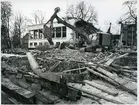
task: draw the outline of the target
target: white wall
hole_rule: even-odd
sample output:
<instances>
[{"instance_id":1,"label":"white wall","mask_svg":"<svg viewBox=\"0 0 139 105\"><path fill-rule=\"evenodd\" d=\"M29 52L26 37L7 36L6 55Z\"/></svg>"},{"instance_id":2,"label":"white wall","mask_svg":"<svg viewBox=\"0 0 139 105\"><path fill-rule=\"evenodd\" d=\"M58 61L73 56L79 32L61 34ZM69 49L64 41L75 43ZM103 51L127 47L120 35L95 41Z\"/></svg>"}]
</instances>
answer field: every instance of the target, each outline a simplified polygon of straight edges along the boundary
<instances>
[{"instance_id":1,"label":"white wall","mask_svg":"<svg viewBox=\"0 0 139 105\"><path fill-rule=\"evenodd\" d=\"M35 48L37 46L34 46L34 42L35 44L36 42L38 47L39 43L42 43L43 46L45 43L46 42L48 42L47 39L35 39L33 40L29 40L28 47L29 48ZM31 45L30 47L30 43L33 43L32 47Z\"/></svg>"},{"instance_id":2,"label":"white wall","mask_svg":"<svg viewBox=\"0 0 139 105\"><path fill-rule=\"evenodd\" d=\"M72 42L73 42L72 38L72 34L75 34L75 32L67 27L66 28L66 37L64 38L54 38L52 39L55 45L57 43L55 42L60 42L60 43L69 41ZM44 46L45 41L46 42L48 42L47 39L29 39L28 48L35 48L34 43L37 43L38 46L40 42L42 42ZM30 29L31 30L43 29L43 24L38 24L40 25L32 25L28 26L28 33ZM65 26L63 24L59 24L56 22L54 22L53 25L53 27L58 27ZM74 25L75 20L74 22L74 20L69 20L68 23L71 23L69 24ZM30 43L33 43L32 47L31 45L30 47Z\"/></svg>"}]
</instances>

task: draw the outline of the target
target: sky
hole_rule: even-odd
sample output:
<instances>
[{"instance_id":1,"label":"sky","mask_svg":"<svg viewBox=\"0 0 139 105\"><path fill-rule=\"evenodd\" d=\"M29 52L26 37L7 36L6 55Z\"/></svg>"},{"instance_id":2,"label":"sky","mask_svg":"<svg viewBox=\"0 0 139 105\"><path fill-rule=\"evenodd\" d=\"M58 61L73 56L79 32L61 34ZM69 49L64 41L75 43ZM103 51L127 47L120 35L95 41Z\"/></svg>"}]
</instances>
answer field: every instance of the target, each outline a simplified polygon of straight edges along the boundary
<instances>
[{"instance_id":1,"label":"sky","mask_svg":"<svg viewBox=\"0 0 139 105\"><path fill-rule=\"evenodd\" d=\"M13 13L13 14L20 13L21 13L28 18L31 19L32 17L33 12L37 11L38 10L42 11L44 15L46 20L48 20L54 12L54 8L56 7L60 7L61 11L58 14L59 17L63 17L66 16L66 11L69 5L74 4L75 4L81 1L82 0L11 0L12 7ZM98 24L95 24L96 27L101 29L102 31L106 32L109 27L110 22L112 23L112 27L111 32L115 34L119 32L120 30L120 25L117 24L118 21L122 15L126 12L126 8L122 5L125 0L83 0L89 5L91 4L95 9L95 10L97 13Z\"/></svg>"}]
</instances>

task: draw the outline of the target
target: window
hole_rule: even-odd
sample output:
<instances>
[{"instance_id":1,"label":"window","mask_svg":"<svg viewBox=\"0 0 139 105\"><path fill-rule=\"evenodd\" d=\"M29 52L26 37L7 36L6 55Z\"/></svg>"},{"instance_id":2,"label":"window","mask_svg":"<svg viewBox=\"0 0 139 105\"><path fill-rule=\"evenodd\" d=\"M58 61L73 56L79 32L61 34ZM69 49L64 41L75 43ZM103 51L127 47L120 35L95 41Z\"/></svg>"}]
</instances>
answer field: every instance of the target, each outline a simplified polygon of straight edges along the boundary
<instances>
[{"instance_id":1,"label":"window","mask_svg":"<svg viewBox=\"0 0 139 105\"><path fill-rule=\"evenodd\" d=\"M32 44L34 43L30 43L30 46L34 45Z\"/></svg>"},{"instance_id":2,"label":"window","mask_svg":"<svg viewBox=\"0 0 139 105\"><path fill-rule=\"evenodd\" d=\"M37 46L37 43L34 43L34 46Z\"/></svg>"},{"instance_id":3,"label":"window","mask_svg":"<svg viewBox=\"0 0 139 105\"><path fill-rule=\"evenodd\" d=\"M63 38L66 37L66 27L64 25L62 28L62 32L63 36L62 35Z\"/></svg>"},{"instance_id":4,"label":"window","mask_svg":"<svg viewBox=\"0 0 139 105\"><path fill-rule=\"evenodd\" d=\"M61 38L61 27L56 27L56 38Z\"/></svg>"},{"instance_id":5,"label":"window","mask_svg":"<svg viewBox=\"0 0 139 105\"><path fill-rule=\"evenodd\" d=\"M39 39L42 39L43 34L41 29L40 31L39 29Z\"/></svg>"},{"instance_id":6,"label":"window","mask_svg":"<svg viewBox=\"0 0 139 105\"><path fill-rule=\"evenodd\" d=\"M53 31L53 33L52 36L53 34L52 38L55 38L55 33Z\"/></svg>"},{"instance_id":7,"label":"window","mask_svg":"<svg viewBox=\"0 0 139 105\"><path fill-rule=\"evenodd\" d=\"M60 27L57 27L53 28L53 33L52 36L53 34L52 38L65 38L66 36L66 27L64 26Z\"/></svg>"},{"instance_id":8,"label":"window","mask_svg":"<svg viewBox=\"0 0 139 105\"><path fill-rule=\"evenodd\" d=\"M38 35L38 30L34 30L34 39L37 39Z\"/></svg>"}]
</instances>

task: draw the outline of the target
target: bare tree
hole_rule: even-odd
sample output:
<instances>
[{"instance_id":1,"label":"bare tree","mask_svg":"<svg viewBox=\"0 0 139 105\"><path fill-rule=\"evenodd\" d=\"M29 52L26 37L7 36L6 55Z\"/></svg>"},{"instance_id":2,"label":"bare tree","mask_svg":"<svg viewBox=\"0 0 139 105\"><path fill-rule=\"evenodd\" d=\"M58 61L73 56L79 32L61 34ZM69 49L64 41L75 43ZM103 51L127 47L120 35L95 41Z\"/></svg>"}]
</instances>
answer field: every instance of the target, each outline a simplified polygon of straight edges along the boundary
<instances>
[{"instance_id":1,"label":"bare tree","mask_svg":"<svg viewBox=\"0 0 139 105\"><path fill-rule=\"evenodd\" d=\"M96 11L95 11L93 6L91 5L86 5L88 4L83 1L82 1L80 2L75 5L70 5L67 10L67 18L74 18L79 20L80 19L81 19L88 22L97 22L97 15Z\"/></svg>"},{"instance_id":2,"label":"bare tree","mask_svg":"<svg viewBox=\"0 0 139 105\"><path fill-rule=\"evenodd\" d=\"M11 47L11 43L9 35L9 23L10 17L12 14L12 12L11 7L12 7L11 3L7 1L3 1L2 3L1 1L1 39L2 49L6 48L10 48Z\"/></svg>"},{"instance_id":3,"label":"bare tree","mask_svg":"<svg viewBox=\"0 0 139 105\"><path fill-rule=\"evenodd\" d=\"M45 18L43 12L39 10L36 11L32 14L33 18L34 19L30 20L31 24L41 24L45 22Z\"/></svg>"},{"instance_id":4,"label":"bare tree","mask_svg":"<svg viewBox=\"0 0 139 105\"><path fill-rule=\"evenodd\" d=\"M12 36L13 40L13 46L16 47L21 47L21 37L24 33L26 29L26 25L27 19L20 13L16 15L14 19L13 25L13 29L12 34L13 32L13 38Z\"/></svg>"},{"instance_id":5,"label":"bare tree","mask_svg":"<svg viewBox=\"0 0 139 105\"><path fill-rule=\"evenodd\" d=\"M119 22L117 23L121 24L121 36L119 42L119 47L121 47L123 45L122 40L123 36L126 35L130 34L132 38L131 40L132 40L131 44L131 48L133 48L133 44L135 40L136 43L137 38L136 40L137 34L137 9L136 4L137 6L137 0L130 0L132 1L129 0L127 2L126 0L123 4L123 6L124 6L127 8L127 12L124 14L123 15ZM125 28L123 23L132 23L133 25L132 24L132 29L131 28L132 33L127 33L128 29L127 25ZM126 30L125 34L124 31L122 30L126 29ZM126 46L127 44L127 37L126 39ZM134 30L135 28L135 31L132 30ZM134 26L136 27L133 27Z\"/></svg>"},{"instance_id":6,"label":"bare tree","mask_svg":"<svg viewBox=\"0 0 139 105\"><path fill-rule=\"evenodd\" d=\"M125 18L120 19L123 21L127 21L131 22L131 21L135 23L136 25L137 23L137 9L136 4L137 6L137 0L134 0L130 1L126 1L122 4L128 8L128 10L124 15Z\"/></svg>"}]
</instances>

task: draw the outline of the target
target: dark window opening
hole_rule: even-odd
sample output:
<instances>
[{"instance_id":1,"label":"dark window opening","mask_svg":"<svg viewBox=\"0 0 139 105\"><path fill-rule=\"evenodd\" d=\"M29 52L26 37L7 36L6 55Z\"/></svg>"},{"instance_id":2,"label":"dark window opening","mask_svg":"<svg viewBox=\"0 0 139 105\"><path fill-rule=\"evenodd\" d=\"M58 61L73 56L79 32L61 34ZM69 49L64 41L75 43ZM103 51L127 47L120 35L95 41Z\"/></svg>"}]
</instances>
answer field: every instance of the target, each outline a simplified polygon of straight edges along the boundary
<instances>
[{"instance_id":1,"label":"dark window opening","mask_svg":"<svg viewBox=\"0 0 139 105\"><path fill-rule=\"evenodd\" d=\"M31 46L34 44L30 43L30 47Z\"/></svg>"},{"instance_id":2,"label":"dark window opening","mask_svg":"<svg viewBox=\"0 0 139 105\"><path fill-rule=\"evenodd\" d=\"M60 27L57 27L53 28L52 38L65 38L66 36L66 27L64 26Z\"/></svg>"},{"instance_id":3,"label":"dark window opening","mask_svg":"<svg viewBox=\"0 0 139 105\"><path fill-rule=\"evenodd\" d=\"M60 38L61 36L61 27L56 27L56 38Z\"/></svg>"},{"instance_id":4,"label":"dark window opening","mask_svg":"<svg viewBox=\"0 0 139 105\"><path fill-rule=\"evenodd\" d=\"M62 28L63 31L66 31L66 27L64 25Z\"/></svg>"},{"instance_id":5,"label":"dark window opening","mask_svg":"<svg viewBox=\"0 0 139 105\"><path fill-rule=\"evenodd\" d=\"M61 27L56 27L56 32L61 32Z\"/></svg>"},{"instance_id":6,"label":"dark window opening","mask_svg":"<svg viewBox=\"0 0 139 105\"><path fill-rule=\"evenodd\" d=\"M63 37L66 37L66 32L63 32Z\"/></svg>"},{"instance_id":7,"label":"dark window opening","mask_svg":"<svg viewBox=\"0 0 139 105\"><path fill-rule=\"evenodd\" d=\"M34 43L34 46L38 45L36 44L38 43Z\"/></svg>"},{"instance_id":8,"label":"dark window opening","mask_svg":"<svg viewBox=\"0 0 139 105\"><path fill-rule=\"evenodd\" d=\"M66 37L66 27L64 25L62 28L62 32L63 36L61 37Z\"/></svg>"},{"instance_id":9,"label":"dark window opening","mask_svg":"<svg viewBox=\"0 0 139 105\"><path fill-rule=\"evenodd\" d=\"M37 39L38 31L36 30L34 30L34 39Z\"/></svg>"},{"instance_id":10,"label":"dark window opening","mask_svg":"<svg viewBox=\"0 0 139 105\"><path fill-rule=\"evenodd\" d=\"M60 38L61 36L61 31L60 33L56 33L56 38Z\"/></svg>"},{"instance_id":11,"label":"dark window opening","mask_svg":"<svg viewBox=\"0 0 139 105\"><path fill-rule=\"evenodd\" d=\"M43 34L41 29L40 31L39 29L39 39L42 39Z\"/></svg>"},{"instance_id":12,"label":"dark window opening","mask_svg":"<svg viewBox=\"0 0 139 105\"><path fill-rule=\"evenodd\" d=\"M55 33L53 33L52 36L53 39L55 37Z\"/></svg>"}]
</instances>

